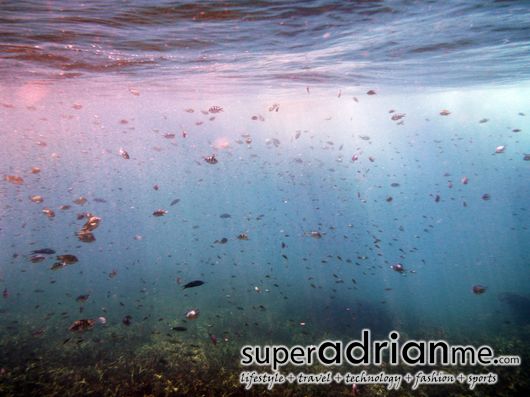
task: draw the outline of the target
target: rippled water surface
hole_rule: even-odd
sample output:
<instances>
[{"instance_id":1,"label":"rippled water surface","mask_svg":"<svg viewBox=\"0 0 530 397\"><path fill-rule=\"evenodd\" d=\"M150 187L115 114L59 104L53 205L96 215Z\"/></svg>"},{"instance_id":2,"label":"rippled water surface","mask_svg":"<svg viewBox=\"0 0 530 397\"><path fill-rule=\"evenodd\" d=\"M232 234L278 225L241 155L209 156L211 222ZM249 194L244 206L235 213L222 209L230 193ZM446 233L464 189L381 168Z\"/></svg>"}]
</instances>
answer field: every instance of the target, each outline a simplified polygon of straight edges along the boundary
<instances>
[{"instance_id":1,"label":"rippled water surface","mask_svg":"<svg viewBox=\"0 0 530 397\"><path fill-rule=\"evenodd\" d=\"M55 78L90 76L112 73L129 75L140 79L164 77L178 79L191 75L214 76L225 80L274 86L295 82L337 85L378 84L405 86L411 85L444 86L511 82L528 79L529 17L530 7L526 1L450 1L442 2L397 0L393 1L319 1L297 2L275 1L248 1L162 2L136 1L71 3L58 1L38 2L1 2L0 7L0 51L3 61L0 67L1 74L22 79L32 76Z\"/></svg>"}]
</instances>

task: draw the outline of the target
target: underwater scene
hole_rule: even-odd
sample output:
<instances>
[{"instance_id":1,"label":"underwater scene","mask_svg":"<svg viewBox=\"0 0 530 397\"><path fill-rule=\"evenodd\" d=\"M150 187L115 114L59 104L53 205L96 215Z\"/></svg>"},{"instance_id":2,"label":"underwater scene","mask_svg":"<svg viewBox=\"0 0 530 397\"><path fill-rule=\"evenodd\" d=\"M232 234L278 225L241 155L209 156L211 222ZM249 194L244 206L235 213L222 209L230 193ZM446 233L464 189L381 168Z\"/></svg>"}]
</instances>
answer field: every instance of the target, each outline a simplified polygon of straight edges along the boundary
<instances>
[{"instance_id":1,"label":"underwater scene","mask_svg":"<svg viewBox=\"0 0 530 397\"><path fill-rule=\"evenodd\" d=\"M0 1L0 396L525 396L530 392L530 5L524 1L250 1L162 1L133 0L116 2ZM451 346L487 346L496 358L490 363L462 359L447 363L440 349L435 363L402 359L392 363L392 347L356 366L346 359L328 364L334 342L360 341L365 329L373 340L410 341L444 341ZM326 340L331 349L302 366L286 353L293 347L319 346ZM258 374L315 374L313 379L292 378L272 385ZM245 362L245 348L264 348L250 362ZM384 380L385 374L404 376L394 389ZM329 376L365 373L349 383ZM435 374L418 386L414 376L419 372ZM435 381L436 374L455 377L453 381ZM419 342L408 357L422 355ZM265 346L278 349L266 358ZM353 358L360 356L364 349L358 344ZM384 375L366 382L366 375ZM282 361L276 369L271 358Z\"/></svg>"}]
</instances>

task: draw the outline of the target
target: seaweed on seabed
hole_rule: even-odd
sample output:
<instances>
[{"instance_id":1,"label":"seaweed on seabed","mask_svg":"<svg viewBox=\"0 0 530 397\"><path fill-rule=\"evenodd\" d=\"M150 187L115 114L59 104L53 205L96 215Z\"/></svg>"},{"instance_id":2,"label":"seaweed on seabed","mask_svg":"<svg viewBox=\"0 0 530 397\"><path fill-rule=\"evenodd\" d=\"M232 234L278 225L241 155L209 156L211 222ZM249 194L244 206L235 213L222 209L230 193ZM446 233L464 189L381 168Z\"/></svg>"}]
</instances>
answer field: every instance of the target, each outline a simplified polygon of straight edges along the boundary
<instances>
[{"instance_id":1,"label":"seaweed on seabed","mask_svg":"<svg viewBox=\"0 0 530 397\"><path fill-rule=\"evenodd\" d=\"M339 384L321 385L279 385L270 390L263 386L256 386L247 392L239 382L239 375L242 370L249 370L238 365L239 343L218 344L213 348L210 340L206 337L193 346L188 342L160 336L148 341L139 339L130 344L125 341L95 343L89 338L80 343L76 343L77 339L69 341L64 347L61 343L46 343L40 339L32 343L13 342L11 336L6 345L4 336L0 343L4 354L0 363L6 370L0 381L0 395L5 396L85 396L187 396L194 395L217 396L330 396L352 396L351 387ZM437 368L453 373L462 372L466 373L497 372L500 381L494 386L479 386L471 393L466 385L440 386L421 386L420 392L425 395L500 396L527 395L530 389L529 379L526 375L529 370L530 347L525 339L501 336L489 341L493 348L501 354L520 354L524 363L519 367L471 368ZM418 394L404 384L399 391L388 391L384 385L360 385L360 396L410 396ZM366 368L370 373L377 373L383 370L389 373L414 372L421 369L402 366L392 367L386 366ZM316 365L309 368L303 368L304 372L355 372L358 368L347 367L333 368ZM283 371L300 372L299 367L285 367ZM435 368L422 368L427 373ZM485 341L473 341L478 344Z\"/></svg>"}]
</instances>

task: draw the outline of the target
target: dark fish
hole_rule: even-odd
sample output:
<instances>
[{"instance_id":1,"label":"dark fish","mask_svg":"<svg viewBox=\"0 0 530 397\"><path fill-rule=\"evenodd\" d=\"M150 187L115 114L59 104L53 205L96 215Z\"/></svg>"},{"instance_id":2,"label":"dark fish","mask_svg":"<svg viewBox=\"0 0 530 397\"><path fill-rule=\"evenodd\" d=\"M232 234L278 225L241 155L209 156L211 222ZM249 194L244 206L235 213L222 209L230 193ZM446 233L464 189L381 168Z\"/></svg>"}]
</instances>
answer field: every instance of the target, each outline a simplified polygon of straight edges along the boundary
<instances>
[{"instance_id":1,"label":"dark fish","mask_svg":"<svg viewBox=\"0 0 530 397\"><path fill-rule=\"evenodd\" d=\"M9 293L6 287L3 291L3 298L7 299L9 297Z\"/></svg>"},{"instance_id":2,"label":"dark fish","mask_svg":"<svg viewBox=\"0 0 530 397\"><path fill-rule=\"evenodd\" d=\"M200 280L194 280L184 285L183 288L184 289L196 287L203 285L206 282L204 282Z\"/></svg>"},{"instance_id":3,"label":"dark fish","mask_svg":"<svg viewBox=\"0 0 530 397\"><path fill-rule=\"evenodd\" d=\"M208 335L209 335L211 341L215 346L217 343L217 337L214 335L209 333Z\"/></svg>"},{"instance_id":4,"label":"dark fish","mask_svg":"<svg viewBox=\"0 0 530 397\"><path fill-rule=\"evenodd\" d=\"M172 330L176 331L181 332L187 331L187 328L182 326L174 326L176 327L172 327Z\"/></svg>"},{"instance_id":5,"label":"dark fish","mask_svg":"<svg viewBox=\"0 0 530 397\"><path fill-rule=\"evenodd\" d=\"M108 202L104 199L100 198L95 198L94 201L100 203L106 203Z\"/></svg>"},{"instance_id":6,"label":"dark fish","mask_svg":"<svg viewBox=\"0 0 530 397\"><path fill-rule=\"evenodd\" d=\"M32 254L54 254L56 251L52 249L48 248L45 248L41 249L32 251Z\"/></svg>"},{"instance_id":7,"label":"dark fish","mask_svg":"<svg viewBox=\"0 0 530 397\"><path fill-rule=\"evenodd\" d=\"M484 194L483 194L481 198L482 198L482 200L486 201L490 200L491 196L487 193L486 193Z\"/></svg>"},{"instance_id":8,"label":"dark fish","mask_svg":"<svg viewBox=\"0 0 530 397\"><path fill-rule=\"evenodd\" d=\"M214 243L222 244L226 244L228 241L228 239L227 238L223 238L220 240L215 240Z\"/></svg>"},{"instance_id":9,"label":"dark fish","mask_svg":"<svg viewBox=\"0 0 530 397\"><path fill-rule=\"evenodd\" d=\"M178 198L174 199L170 204L170 206L172 206L180 202L180 199Z\"/></svg>"},{"instance_id":10,"label":"dark fish","mask_svg":"<svg viewBox=\"0 0 530 397\"><path fill-rule=\"evenodd\" d=\"M487 288L485 286L478 284L476 286L475 284L472 288L473 293L477 294L481 294L485 292Z\"/></svg>"},{"instance_id":11,"label":"dark fish","mask_svg":"<svg viewBox=\"0 0 530 397\"><path fill-rule=\"evenodd\" d=\"M224 213L220 215L220 218L224 219L231 218L231 215L227 213Z\"/></svg>"},{"instance_id":12,"label":"dark fish","mask_svg":"<svg viewBox=\"0 0 530 397\"><path fill-rule=\"evenodd\" d=\"M88 294L84 294L86 295L79 295L76 299L77 302L86 302L88 299L90 295Z\"/></svg>"},{"instance_id":13,"label":"dark fish","mask_svg":"<svg viewBox=\"0 0 530 397\"><path fill-rule=\"evenodd\" d=\"M129 326L131 323L132 317L131 315L127 315L122 319L122 323L127 326Z\"/></svg>"}]
</instances>

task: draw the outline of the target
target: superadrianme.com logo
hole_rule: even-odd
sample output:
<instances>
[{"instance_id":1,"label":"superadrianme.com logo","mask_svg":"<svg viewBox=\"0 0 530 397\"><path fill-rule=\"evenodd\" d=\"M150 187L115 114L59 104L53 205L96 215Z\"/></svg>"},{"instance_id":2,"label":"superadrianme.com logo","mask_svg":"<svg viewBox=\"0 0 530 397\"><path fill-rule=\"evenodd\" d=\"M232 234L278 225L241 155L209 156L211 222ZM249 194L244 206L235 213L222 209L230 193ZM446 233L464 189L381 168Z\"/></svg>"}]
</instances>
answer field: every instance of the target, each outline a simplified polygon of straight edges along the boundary
<instances>
[{"instance_id":1,"label":"superadrianme.com logo","mask_svg":"<svg viewBox=\"0 0 530 397\"><path fill-rule=\"evenodd\" d=\"M487 367L520 365L521 361L520 356L506 355L497 356L491 346L453 345L443 340L408 340L401 343L399 332L391 331L385 340L372 340L370 329L363 329L361 339L347 342L326 340L317 345L297 346L288 347L283 345L247 345L242 347L240 363L244 366L261 366L270 368L270 372L244 371L240 374L240 381L248 389L255 385L265 385L270 389L276 385L287 383L314 384L342 383L354 386L362 384L385 384L388 389L399 389L403 382L411 385L414 390L422 384L442 384L465 383L473 390L477 384L486 384L491 385L497 383L498 375L492 372L476 374L453 374L442 371L422 372L399 374L390 374L383 371L371 374L364 370L357 373L335 373L331 371L309 374L302 372L281 374L282 367L289 365L300 367L310 367L316 364L332 367L350 366L358 369L362 366L380 366L386 363L393 367L400 365L413 366L478 366Z\"/></svg>"}]
</instances>

